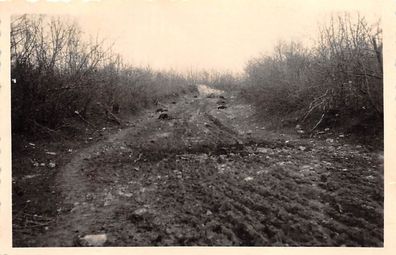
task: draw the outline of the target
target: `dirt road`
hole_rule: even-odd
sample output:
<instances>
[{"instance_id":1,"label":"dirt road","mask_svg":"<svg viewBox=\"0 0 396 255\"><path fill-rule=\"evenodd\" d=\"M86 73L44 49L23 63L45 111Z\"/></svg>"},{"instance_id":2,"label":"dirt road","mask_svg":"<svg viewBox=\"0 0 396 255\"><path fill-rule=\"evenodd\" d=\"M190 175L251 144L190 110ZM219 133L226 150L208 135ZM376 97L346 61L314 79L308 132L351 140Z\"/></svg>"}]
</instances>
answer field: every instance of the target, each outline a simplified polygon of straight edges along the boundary
<instances>
[{"instance_id":1,"label":"dirt road","mask_svg":"<svg viewBox=\"0 0 396 255\"><path fill-rule=\"evenodd\" d=\"M69 163L59 170L56 179L57 187L62 195L57 219L46 230L44 234L37 237L37 246L70 246L85 245L79 238L89 234L107 234L106 246L230 245L255 246L383 246L383 240L383 166L381 154L367 151L364 147L347 144L343 139L304 139L294 135L285 135L267 131L264 124L255 121L253 108L240 102L228 94L225 99L188 96L175 103L164 106L168 111L163 119L158 119L159 113L153 113L135 124L86 149L77 151ZM218 109L219 105L226 105L226 109Z\"/></svg>"}]
</instances>

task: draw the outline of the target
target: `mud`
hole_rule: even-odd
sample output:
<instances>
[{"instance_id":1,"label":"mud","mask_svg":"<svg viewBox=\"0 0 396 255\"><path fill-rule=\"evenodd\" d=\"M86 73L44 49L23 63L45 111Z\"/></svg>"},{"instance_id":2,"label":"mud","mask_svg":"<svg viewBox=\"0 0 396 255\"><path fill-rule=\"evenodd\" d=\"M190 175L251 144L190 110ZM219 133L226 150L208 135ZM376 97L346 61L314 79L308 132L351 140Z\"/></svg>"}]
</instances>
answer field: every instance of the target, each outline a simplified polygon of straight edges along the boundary
<instances>
[{"instance_id":1,"label":"mud","mask_svg":"<svg viewBox=\"0 0 396 255\"><path fill-rule=\"evenodd\" d=\"M331 140L302 138L293 134L282 134L267 130L265 124L257 121L251 106L240 102L233 95L226 95L222 102L228 108L218 109L218 98L209 98L203 95L199 97L186 97L175 103L167 105L167 114L172 118L158 119L159 113L148 115L140 122L86 148L75 152L68 162L57 172L54 185L59 195L56 216L39 235L32 236L28 245L20 240L19 246L74 246L81 245L77 240L88 234L107 234L106 246L351 246L383 246L383 154L350 144L339 138Z\"/></svg>"}]
</instances>

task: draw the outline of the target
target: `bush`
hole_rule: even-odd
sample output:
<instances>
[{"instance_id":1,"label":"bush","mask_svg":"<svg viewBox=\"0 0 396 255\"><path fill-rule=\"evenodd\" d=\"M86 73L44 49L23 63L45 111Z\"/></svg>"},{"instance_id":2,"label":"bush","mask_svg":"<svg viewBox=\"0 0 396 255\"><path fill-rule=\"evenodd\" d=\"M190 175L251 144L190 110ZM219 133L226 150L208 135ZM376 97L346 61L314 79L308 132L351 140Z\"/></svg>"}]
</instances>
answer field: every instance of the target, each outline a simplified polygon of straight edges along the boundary
<instances>
[{"instance_id":1,"label":"bush","mask_svg":"<svg viewBox=\"0 0 396 255\"><path fill-rule=\"evenodd\" d=\"M376 120L376 126L382 126L383 107L382 50L382 34L378 23L370 27L365 19L358 15L354 23L351 15L346 15L331 18L327 25L322 26L316 43L312 48L307 48L296 42L287 43L281 42L275 47L274 52L271 56L263 56L250 60L245 69L247 87L242 92L247 99L253 101L261 113L268 115L277 115L292 118L303 124L309 122L312 130L336 117L340 120L336 125L345 125L347 119L354 118L353 123Z\"/></svg>"},{"instance_id":2,"label":"bush","mask_svg":"<svg viewBox=\"0 0 396 255\"><path fill-rule=\"evenodd\" d=\"M11 35L11 75L13 80L11 88L12 98L12 132L33 133L39 129L53 131L61 128L67 125L67 120L76 117L86 119L92 114L105 116L112 110L113 106L125 112L134 112L157 103L161 100L196 91L195 85L187 77L175 72L160 72L154 71L149 68L136 68L124 64L121 57L113 52L111 47L105 47L105 41L98 38L93 39L89 42L82 41L82 33L77 23L65 17L52 17L41 15L23 15L12 18Z\"/></svg>"}]
</instances>

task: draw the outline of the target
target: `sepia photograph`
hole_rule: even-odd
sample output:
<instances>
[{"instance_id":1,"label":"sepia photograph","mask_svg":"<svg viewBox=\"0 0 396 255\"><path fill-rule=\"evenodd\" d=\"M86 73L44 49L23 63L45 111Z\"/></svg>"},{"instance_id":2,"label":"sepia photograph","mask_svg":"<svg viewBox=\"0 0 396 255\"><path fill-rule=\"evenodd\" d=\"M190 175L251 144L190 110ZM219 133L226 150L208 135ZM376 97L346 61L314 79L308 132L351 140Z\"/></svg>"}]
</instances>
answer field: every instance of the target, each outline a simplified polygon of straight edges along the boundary
<instances>
[{"instance_id":1,"label":"sepia photograph","mask_svg":"<svg viewBox=\"0 0 396 255\"><path fill-rule=\"evenodd\" d=\"M167 247L171 246L236 247L384 247L384 90L382 1L370 0L319 1L303 0L157 0L105 1L83 3L77 11L48 12L11 11L9 26L9 82L11 102L12 247Z\"/></svg>"}]
</instances>

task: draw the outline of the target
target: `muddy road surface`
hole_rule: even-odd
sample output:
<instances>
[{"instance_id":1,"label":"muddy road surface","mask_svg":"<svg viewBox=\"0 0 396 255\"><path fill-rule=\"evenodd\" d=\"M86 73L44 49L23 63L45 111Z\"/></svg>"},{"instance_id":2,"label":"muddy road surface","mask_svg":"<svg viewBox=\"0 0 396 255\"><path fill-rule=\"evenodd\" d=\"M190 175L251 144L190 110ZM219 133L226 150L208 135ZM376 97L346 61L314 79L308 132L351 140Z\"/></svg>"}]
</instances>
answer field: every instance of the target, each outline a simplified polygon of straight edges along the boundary
<instances>
[{"instance_id":1,"label":"muddy road surface","mask_svg":"<svg viewBox=\"0 0 396 255\"><path fill-rule=\"evenodd\" d=\"M88 235L100 235L105 238L104 246L338 246L383 246L383 157L381 153L370 151L363 146L349 144L341 138L313 139L267 131L265 125L255 120L253 108L230 95L208 97L203 94L197 97L188 96L146 116L140 121L85 149L75 152L70 161L57 171L56 186L60 193L57 219L43 230L42 234L34 237L36 246L80 246L93 245L82 238Z\"/></svg>"}]
</instances>

